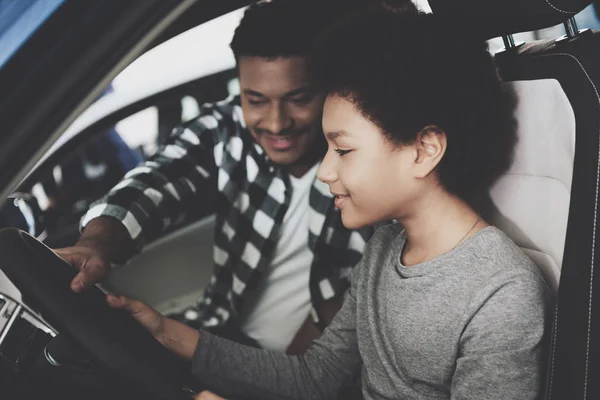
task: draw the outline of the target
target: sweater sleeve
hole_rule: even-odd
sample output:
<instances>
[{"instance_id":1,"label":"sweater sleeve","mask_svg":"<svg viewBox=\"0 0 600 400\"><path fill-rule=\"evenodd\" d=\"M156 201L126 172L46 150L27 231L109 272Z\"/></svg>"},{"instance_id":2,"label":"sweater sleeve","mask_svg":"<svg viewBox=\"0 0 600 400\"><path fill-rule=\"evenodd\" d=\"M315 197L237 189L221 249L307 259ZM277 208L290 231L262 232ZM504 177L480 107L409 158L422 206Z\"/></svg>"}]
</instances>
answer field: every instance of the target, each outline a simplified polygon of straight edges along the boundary
<instances>
[{"instance_id":1,"label":"sweater sleeve","mask_svg":"<svg viewBox=\"0 0 600 400\"><path fill-rule=\"evenodd\" d=\"M356 376L361 364L356 334L356 293L353 285L347 295L342 307L321 338L314 342L304 356L291 356L281 353L248 347L202 332L192 362L192 373L204 386L223 396L236 396L265 399L325 399L334 398L342 384Z\"/></svg>"}]
</instances>

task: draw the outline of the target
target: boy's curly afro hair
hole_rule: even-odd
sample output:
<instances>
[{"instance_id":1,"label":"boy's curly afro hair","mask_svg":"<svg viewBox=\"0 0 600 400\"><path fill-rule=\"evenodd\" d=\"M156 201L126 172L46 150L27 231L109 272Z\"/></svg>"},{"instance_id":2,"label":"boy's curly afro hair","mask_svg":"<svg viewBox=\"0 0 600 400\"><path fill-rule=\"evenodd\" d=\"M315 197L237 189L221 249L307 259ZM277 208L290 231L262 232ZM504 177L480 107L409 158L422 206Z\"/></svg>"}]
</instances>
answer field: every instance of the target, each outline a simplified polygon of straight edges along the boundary
<instances>
[{"instance_id":1,"label":"boy's curly afro hair","mask_svg":"<svg viewBox=\"0 0 600 400\"><path fill-rule=\"evenodd\" d=\"M447 151L437 169L440 182L449 191L468 201L480 190L486 190L501 173L509 166L515 141L514 101L512 95L502 87L485 41L475 38L460 26L469 26L455 19L451 21L435 15L419 13L394 13L373 7L370 11L348 16L340 21L317 43L311 58L311 72L318 88L331 95L336 95L351 101L363 115L373 122L392 143L399 145L410 144L425 127L436 126L447 134Z\"/></svg>"},{"instance_id":2,"label":"boy's curly afro hair","mask_svg":"<svg viewBox=\"0 0 600 400\"><path fill-rule=\"evenodd\" d=\"M237 60L242 56L258 56L268 58L298 56L307 56L319 35L338 17L349 11L359 9L370 4L385 4L390 7L394 7L416 11L416 7L408 0L273 0L256 2L247 8L241 21L236 30L230 46Z\"/></svg>"}]
</instances>

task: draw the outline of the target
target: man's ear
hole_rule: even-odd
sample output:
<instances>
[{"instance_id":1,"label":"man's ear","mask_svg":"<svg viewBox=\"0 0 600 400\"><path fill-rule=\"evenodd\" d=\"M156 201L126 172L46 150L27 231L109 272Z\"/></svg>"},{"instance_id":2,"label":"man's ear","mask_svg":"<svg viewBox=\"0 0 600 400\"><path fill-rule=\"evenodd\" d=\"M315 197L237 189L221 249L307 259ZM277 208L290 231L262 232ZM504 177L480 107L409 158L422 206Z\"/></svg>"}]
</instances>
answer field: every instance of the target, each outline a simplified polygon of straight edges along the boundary
<instances>
[{"instance_id":1,"label":"man's ear","mask_svg":"<svg viewBox=\"0 0 600 400\"><path fill-rule=\"evenodd\" d=\"M435 169L442 159L445 153L447 146L447 138L445 132L436 126L427 126L418 133L414 145L416 151L415 164L415 176L418 178L425 178Z\"/></svg>"}]
</instances>

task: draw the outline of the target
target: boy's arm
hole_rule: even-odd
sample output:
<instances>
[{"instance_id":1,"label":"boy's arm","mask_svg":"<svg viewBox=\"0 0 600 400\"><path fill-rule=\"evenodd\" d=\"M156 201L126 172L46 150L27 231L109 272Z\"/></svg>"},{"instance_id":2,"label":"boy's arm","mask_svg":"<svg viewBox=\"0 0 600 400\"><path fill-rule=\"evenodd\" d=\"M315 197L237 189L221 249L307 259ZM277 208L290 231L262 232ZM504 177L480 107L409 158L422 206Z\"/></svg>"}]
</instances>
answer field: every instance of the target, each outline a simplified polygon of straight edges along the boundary
<instances>
[{"instance_id":1,"label":"boy's arm","mask_svg":"<svg viewBox=\"0 0 600 400\"><path fill-rule=\"evenodd\" d=\"M201 333L197 330L180 322L167 318L154 309L139 301L120 296L108 295L107 302L111 307L126 310L164 346L184 360L191 360Z\"/></svg>"},{"instance_id":2,"label":"boy's arm","mask_svg":"<svg viewBox=\"0 0 600 400\"><path fill-rule=\"evenodd\" d=\"M245 346L194 329L177 321L166 318L157 311L137 300L108 295L107 302L112 307L126 310L162 344L183 359L192 360L192 372L206 388L227 396L239 396L266 399L321 399L334 397L340 386L349 378L354 376L360 365L360 359L356 335L356 303L354 294L350 292L342 308L330 326L319 340L302 356L292 356L277 352L263 350Z\"/></svg>"},{"instance_id":3,"label":"boy's arm","mask_svg":"<svg viewBox=\"0 0 600 400\"><path fill-rule=\"evenodd\" d=\"M325 399L335 397L340 387L350 379L355 377L361 363L356 332L356 299L354 289L350 288L342 307L321 337L301 356L293 356L278 352L251 348L202 332L192 361L192 372L207 388L227 397L239 396L266 399Z\"/></svg>"}]
</instances>

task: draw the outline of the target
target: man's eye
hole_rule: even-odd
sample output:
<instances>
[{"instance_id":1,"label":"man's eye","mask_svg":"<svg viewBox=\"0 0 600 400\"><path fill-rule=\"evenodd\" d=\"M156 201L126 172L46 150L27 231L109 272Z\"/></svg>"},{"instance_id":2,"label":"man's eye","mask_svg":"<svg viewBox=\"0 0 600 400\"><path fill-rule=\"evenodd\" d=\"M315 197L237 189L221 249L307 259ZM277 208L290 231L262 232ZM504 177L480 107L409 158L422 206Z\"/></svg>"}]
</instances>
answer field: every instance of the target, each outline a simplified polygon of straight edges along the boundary
<instances>
[{"instance_id":1,"label":"man's eye","mask_svg":"<svg viewBox=\"0 0 600 400\"><path fill-rule=\"evenodd\" d=\"M339 149L335 149L335 152L339 154L341 156L343 156L351 152L353 150L345 150Z\"/></svg>"},{"instance_id":2,"label":"man's eye","mask_svg":"<svg viewBox=\"0 0 600 400\"><path fill-rule=\"evenodd\" d=\"M261 99L247 99L247 100L250 105L261 105L266 103L266 101Z\"/></svg>"},{"instance_id":3,"label":"man's eye","mask_svg":"<svg viewBox=\"0 0 600 400\"><path fill-rule=\"evenodd\" d=\"M312 96L307 95L303 96L297 97L290 99L292 103L293 103L296 105L305 105L309 103L312 99Z\"/></svg>"}]
</instances>

